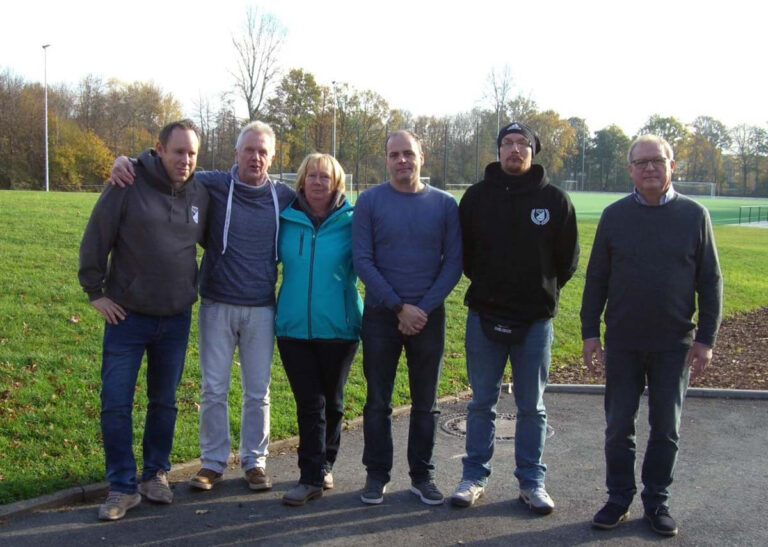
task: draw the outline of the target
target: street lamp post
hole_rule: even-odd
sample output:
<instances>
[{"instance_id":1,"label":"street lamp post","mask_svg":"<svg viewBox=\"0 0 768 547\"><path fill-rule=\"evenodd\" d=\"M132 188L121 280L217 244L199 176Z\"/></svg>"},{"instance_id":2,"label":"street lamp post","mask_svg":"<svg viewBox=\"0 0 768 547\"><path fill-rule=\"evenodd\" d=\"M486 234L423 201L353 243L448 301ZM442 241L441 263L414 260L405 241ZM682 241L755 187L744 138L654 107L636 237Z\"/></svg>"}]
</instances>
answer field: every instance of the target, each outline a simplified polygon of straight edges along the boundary
<instances>
[{"instance_id":1,"label":"street lamp post","mask_svg":"<svg viewBox=\"0 0 768 547\"><path fill-rule=\"evenodd\" d=\"M47 88L47 49L51 44L46 44L42 46L44 53L44 128L45 138L44 136L45 143L44 147L45 169L45 191L49 192L49 170L48 137L48 111Z\"/></svg>"},{"instance_id":2,"label":"street lamp post","mask_svg":"<svg viewBox=\"0 0 768 547\"><path fill-rule=\"evenodd\" d=\"M336 82L332 80L333 96L333 115L332 138L332 155L335 159L336 155L336 107L337 109L336 100Z\"/></svg>"},{"instance_id":3,"label":"street lamp post","mask_svg":"<svg viewBox=\"0 0 768 547\"><path fill-rule=\"evenodd\" d=\"M586 132L586 123L584 120L584 124L582 128L582 146L581 179L582 179L581 190L585 192L585 154Z\"/></svg>"}]
</instances>

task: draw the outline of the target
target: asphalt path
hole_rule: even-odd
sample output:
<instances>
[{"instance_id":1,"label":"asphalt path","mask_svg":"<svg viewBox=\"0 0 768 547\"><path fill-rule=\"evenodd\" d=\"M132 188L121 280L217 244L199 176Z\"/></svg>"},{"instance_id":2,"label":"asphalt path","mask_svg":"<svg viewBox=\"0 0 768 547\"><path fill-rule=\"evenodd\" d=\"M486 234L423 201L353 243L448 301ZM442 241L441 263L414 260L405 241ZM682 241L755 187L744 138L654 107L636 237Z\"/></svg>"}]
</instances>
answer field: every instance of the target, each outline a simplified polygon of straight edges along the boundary
<instances>
[{"instance_id":1,"label":"asphalt path","mask_svg":"<svg viewBox=\"0 0 768 547\"><path fill-rule=\"evenodd\" d=\"M410 492L406 460L407 410L394 417L395 457L393 477L381 506L362 505L358 496L366 477L361 461L363 441L359 421L343 434L341 451L334 472L335 488L303 507L287 507L280 502L281 495L295 484L298 476L296 452L286 442L274 444L266 466L275 486L270 492L250 492L236 465L227 470L224 480L207 493L190 489L186 481L198 469L195 462L173 468L172 480L175 497L173 505L159 505L144 501L119 522L102 522L96 519L105 484L80 489L84 501L72 503L72 496L61 494L0 508L0 545L17 546L66 545L178 545L183 547L257 544L376 545L632 545L664 543L671 545L768 546L765 492L768 485L768 433L768 400L688 396L681 424L681 449L672 490L671 511L680 529L678 536L666 539L653 533L643 519L639 498L632 504L630 520L611 531L593 530L589 521L605 500L603 446L604 419L601 394L552 391L545 396L551 429L546 448L547 487L557 506L552 515L535 516L518 500L512 436L515 410L513 396L503 393L499 404L500 422L493 471L486 493L472 508L424 505ZM437 484L448 497L460 478L464 441L461 433L466 400L442 402L441 426L436 444ZM647 435L647 406L643 401L638 422L638 460L642 458Z\"/></svg>"}]
</instances>

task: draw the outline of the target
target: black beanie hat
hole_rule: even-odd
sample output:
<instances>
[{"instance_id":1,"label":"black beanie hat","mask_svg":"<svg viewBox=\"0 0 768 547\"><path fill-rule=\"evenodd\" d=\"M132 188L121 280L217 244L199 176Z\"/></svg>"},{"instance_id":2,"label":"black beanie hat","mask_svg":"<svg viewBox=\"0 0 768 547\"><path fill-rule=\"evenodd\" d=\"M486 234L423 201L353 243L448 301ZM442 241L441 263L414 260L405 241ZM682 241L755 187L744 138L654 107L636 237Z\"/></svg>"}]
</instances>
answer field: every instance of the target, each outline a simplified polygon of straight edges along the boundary
<instances>
[{"instance_id":1,"label":"black beanie hat","mask_svg":"<svg viewBox=\"0 0 768 547\"><path fill-rule=\"evenodd\" d=\"M513 122L501 129L497 138L497 148L501 148L502 138L511 133L516 133L524 135L528 139L532 146L532 156L534 156L541 151L541 147L540 140L534 133L530 127L523 123L519 122Z\"/></svg>"}]
</instances>

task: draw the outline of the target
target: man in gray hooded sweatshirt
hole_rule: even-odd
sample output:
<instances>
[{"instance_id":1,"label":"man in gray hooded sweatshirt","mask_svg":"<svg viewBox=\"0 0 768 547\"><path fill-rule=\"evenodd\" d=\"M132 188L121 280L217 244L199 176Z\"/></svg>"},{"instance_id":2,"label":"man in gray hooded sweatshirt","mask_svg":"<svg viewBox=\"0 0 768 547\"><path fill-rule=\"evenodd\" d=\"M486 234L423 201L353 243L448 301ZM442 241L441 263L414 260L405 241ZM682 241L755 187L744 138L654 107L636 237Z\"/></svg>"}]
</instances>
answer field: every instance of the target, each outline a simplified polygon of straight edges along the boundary
<instances>
[{"instance_id":1,"label":"man in gray hooded sweatshirt","mask_svg":"<svg viewBox=\"0 0 768 547\"><path fill-rule=\"evenodd\" d=\"M141 493L154 502L171 503L173 498L166 476L176 421L176 390L182 374L188 341L192 306L197 298L197 280L196 243L202 243L205 233L209 194L193 177L199 143L198 131L190 120L184 120L167 125L160 131L156 157L143 158L137 163L135 184L128 188L106 186L95 205L81 242L79 279L92 304L105 318L102 364L101 423L109 491L106 502L98 509L101 520L120 520L127 511L140 503ZM140 484L136 479L136 464L132 449L132 408L138 374L145 351L147 355L147 409L143 441L143 468Z\"/></svg>"}]
</instances>

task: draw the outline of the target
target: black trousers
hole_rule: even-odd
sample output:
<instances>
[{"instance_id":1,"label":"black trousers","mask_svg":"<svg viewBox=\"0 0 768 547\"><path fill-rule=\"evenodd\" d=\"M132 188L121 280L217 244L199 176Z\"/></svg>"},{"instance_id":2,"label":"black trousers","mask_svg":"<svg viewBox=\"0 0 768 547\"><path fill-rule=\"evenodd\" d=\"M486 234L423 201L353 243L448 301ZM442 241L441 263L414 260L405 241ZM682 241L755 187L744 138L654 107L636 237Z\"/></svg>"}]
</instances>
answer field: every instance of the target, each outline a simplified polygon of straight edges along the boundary
<instances>
[{"instance_id":1,"label":"black trousers","mask_svg":"<svg viewBox=\"0 0 768 547\"><path fill-rule=\"evenodd\" d=\"M300 483L309 485L322 486L324 475L331 471L339 449L344 409L344 388L358 345L358 341L331 341L278 338L277 343L281 358L295 398L299 432L298 464L300 469Z\"/></svg>"}]
</instances>

